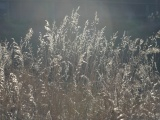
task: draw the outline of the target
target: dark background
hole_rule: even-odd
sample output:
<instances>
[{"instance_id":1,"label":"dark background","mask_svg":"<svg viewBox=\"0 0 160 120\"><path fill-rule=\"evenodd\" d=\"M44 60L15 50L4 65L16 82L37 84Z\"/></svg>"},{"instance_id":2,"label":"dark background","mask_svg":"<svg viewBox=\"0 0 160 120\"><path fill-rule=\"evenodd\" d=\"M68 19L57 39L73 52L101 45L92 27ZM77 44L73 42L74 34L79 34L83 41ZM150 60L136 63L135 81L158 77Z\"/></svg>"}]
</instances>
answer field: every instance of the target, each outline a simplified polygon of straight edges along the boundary
<instances>
[{"instance_id":1,"label":"dark background","mask_svg":"<svg viewBox=\"0 0 160 120\"><path fill-rule=\"evenodd\" d=\"M80 24L84 24L87 19L92 20L96 11L98 12L98 16L100 19L100 27L107 26L106 31L106 35L109 36L113 33L117 31L121 34L125 31L127 31L127 34L136 37L143 37L141 38L147 37L158 31L160 28L160 23L159 14L155 12L160 11L160 0L0 0L0 39L5 39L5 38L9 39L13 37L16 39L20 39L25 36L29 28L33 28L35 34L37 34L44 31L43 27L45 24L45 20L52 22L55 20L58 26L65 16L66 15L71 15L72 10L80 6L79 15L80 13Z\"/></svg>"}]
</instances>

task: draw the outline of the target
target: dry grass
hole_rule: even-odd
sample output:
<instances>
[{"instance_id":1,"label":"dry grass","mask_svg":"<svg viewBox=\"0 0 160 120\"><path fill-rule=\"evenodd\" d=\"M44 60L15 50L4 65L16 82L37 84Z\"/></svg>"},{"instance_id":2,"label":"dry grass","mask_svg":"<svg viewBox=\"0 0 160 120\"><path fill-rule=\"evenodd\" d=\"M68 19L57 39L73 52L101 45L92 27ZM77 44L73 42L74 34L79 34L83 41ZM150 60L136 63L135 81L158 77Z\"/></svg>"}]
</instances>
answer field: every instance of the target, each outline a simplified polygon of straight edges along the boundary
<instances>
[{"instance_id":1,"label":"dry grass","mask_svg":"<svg viewBox=\"0 0 160 120\"><path fill-rule=\"evenodd\" d=\"M10 46L7 42L0 45L0 114L1 120L145 120L158 120L160 117L160 94L160 77L158 72L156 72L156 60L155 56L159 53L159 49L156 43L158 38L159 32L154 38L153 36L144 41L138 38L134 40L124 34L120 40L115 33L108 41L103 34L105 29L97 30L99 20L96 13L95 18L92 22L86 21L84 28L78 26L79 15L78 10L73 11L71 17L66 16L61 24L58 28L54 22L51 26L47 20L45 26L46 34L44 35L40 34L39 39L38 48L36 52L32 51L31 41L33 32L31 28L24 39L19 44L14 41Z\"/></svg>"}]
</instances>

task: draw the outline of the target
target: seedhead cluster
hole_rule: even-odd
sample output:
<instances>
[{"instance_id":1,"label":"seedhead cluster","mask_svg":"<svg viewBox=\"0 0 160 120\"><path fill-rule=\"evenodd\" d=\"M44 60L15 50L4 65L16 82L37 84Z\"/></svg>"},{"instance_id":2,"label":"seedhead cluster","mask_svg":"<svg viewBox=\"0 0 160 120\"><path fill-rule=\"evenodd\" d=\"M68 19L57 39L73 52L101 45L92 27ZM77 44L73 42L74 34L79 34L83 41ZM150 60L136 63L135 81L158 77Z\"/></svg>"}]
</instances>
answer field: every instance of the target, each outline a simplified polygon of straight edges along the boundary
<instances>
[{"instance_id":1,"label":"seedhead cluster","mask_svg":"<svg viewBox=\"0 0 160 120\"><path fill-rule=\"evenodd\" d=\"M160 117L160 78L157 66L157 57L159 54L160 49L157 43L159 33L145 40L138 38L132 40L130 36L124 35L120 38L116 32L109 40L104 36L105 27L98 31L97 27L99 22L96 12L93 22L86 21L83 29L79 24L79 18L78 9L73 11L70 17L66 16L60 26L57 26L55 22L51 25L46 21L45 29L47 33L39 35L36 52L32 50L32 36L33 32L31 28L24 39L23 38L19 44L14 39L12 44L10 45L6 42L0 45L0 116L1 120L82 120L148 120L158 120Z\"/></svg>"}]
</instances>

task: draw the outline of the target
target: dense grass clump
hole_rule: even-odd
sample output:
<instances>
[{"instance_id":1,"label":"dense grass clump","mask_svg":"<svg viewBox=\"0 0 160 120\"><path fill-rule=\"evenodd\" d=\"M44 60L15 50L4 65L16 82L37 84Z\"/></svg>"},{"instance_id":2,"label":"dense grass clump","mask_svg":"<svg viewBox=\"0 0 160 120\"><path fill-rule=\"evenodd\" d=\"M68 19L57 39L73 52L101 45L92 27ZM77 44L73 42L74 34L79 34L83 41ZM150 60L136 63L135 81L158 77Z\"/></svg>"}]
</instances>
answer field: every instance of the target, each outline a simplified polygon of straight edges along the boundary
<instances>
[{"instance_id":1,"label":"dense grass clump","mask_svg":"<svg viewBox=\"0 0 160 120\"><path fill-rule=\"evenodd\" d=\"M24 37L19 44L14 41L10 46L7 41L0 45L0 116L1 120L145 120L158 120L160 117L160 77L157 70L156 57L159 53L160 49L158 48L157 41L159 37L159 33L145 40L139 39L131 40L131 37L124 34L120 40L117 36L117 33L113 35L110 39L106 39L104 35L105 28L98 30L97 28L99 21L96 13L94 19L91 23L87 20L83 29L78 23L79 17L78 10L73 11L70 17L66 16L60 26L56 26L55 21L51 26L47 20L46 22L45 29L47 33L39 35L37 50L33 52L31 41L33 32L31 28L25 38Z\"/></svg>"}]
</instances>

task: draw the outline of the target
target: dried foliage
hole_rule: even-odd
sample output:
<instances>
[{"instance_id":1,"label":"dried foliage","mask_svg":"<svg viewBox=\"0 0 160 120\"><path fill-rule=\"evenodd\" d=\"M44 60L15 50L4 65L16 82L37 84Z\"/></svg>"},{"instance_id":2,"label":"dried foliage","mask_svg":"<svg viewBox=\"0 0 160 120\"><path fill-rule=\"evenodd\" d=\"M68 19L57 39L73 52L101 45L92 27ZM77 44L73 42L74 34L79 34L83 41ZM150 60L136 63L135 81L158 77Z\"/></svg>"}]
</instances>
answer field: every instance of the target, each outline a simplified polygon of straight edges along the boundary
<instances>
[{"instance_id":1,"label":"dried foliage","mask_svg":"<svg viewBox=\"0 0 160 120\"><path fill-rule=\"evenodd\" d=\"M32 37L33 32L31 28L24 39L18 44L14 40L10 47L7 42L0 45L0 116L1 120L145 120L158 120L160 117L160 77L157 68L157 56L160 50L157 41L159 39L160 33L145 40L139 39L132 40L130 36L124 35L119 39L116 32L109 40L105 38L104 33L105 27L97 31L97 27L99 20L96 13L95 18L91 23L87 20L83 28L77 24L80 16L78 13L78 9L73 11L71 17L66 16L60 26L57 27L55 21L51 26L47 20L45 26L46 34L40 34L39 39L38 48L35 55L32 51L32 45L30 40Z\"/></svg>"}]
</instances>

